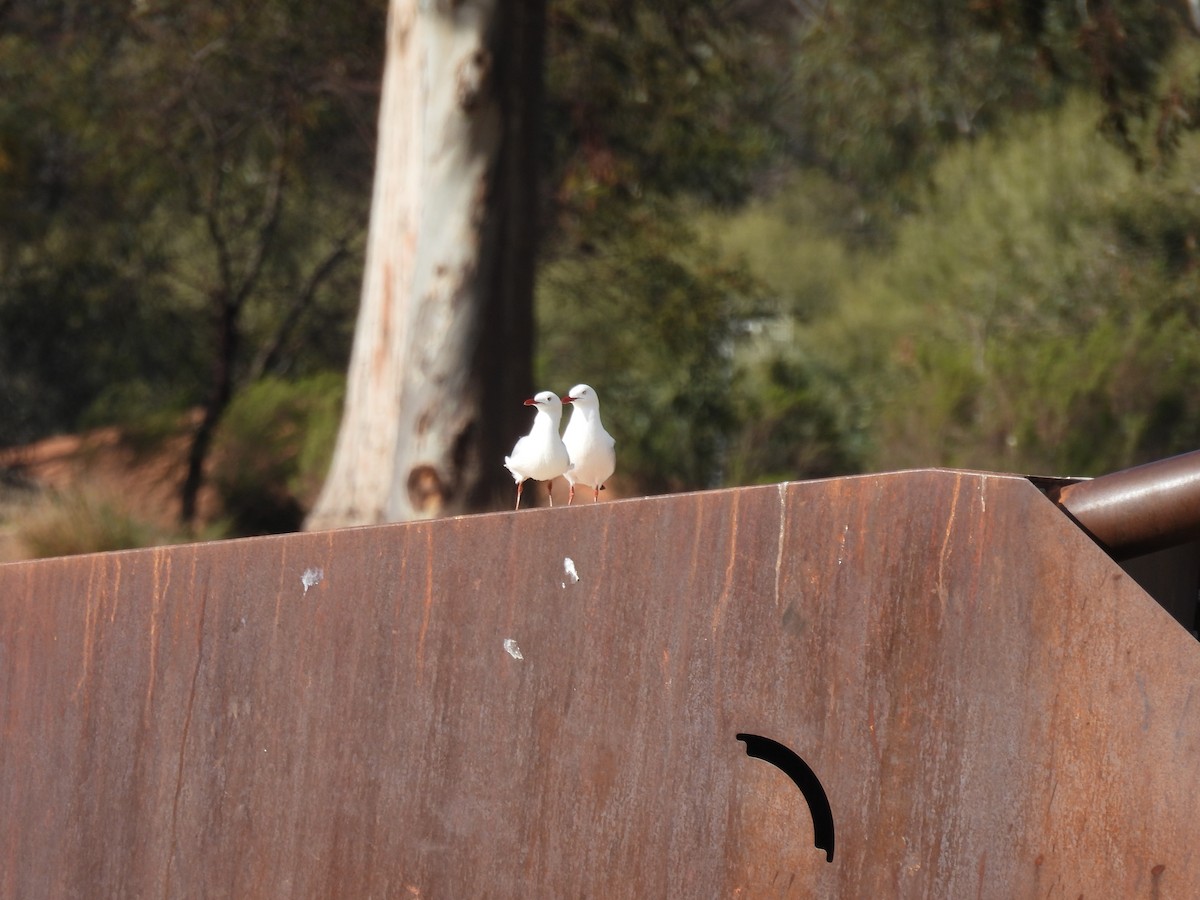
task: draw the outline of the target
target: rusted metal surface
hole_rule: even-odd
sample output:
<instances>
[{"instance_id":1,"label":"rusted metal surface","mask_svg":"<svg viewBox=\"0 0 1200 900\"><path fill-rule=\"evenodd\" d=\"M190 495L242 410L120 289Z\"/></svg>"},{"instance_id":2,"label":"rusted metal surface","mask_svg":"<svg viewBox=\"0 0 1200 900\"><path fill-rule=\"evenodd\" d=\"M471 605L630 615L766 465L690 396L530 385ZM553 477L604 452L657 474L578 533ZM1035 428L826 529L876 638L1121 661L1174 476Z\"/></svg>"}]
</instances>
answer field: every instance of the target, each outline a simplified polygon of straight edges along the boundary
<instances>
[{"instance_id":1,"label":"rusted metal surface","mask_svg":"<svg viewBox=\"0 0 1200 900\"><path fill-rule=\"evenodd\" d=\"M1103 545L1118 558L1130 557L1200 538L1200 450L1054 489L1051 496Z\"/></svg>"},{"instance_id":2,"label":"rusted metal surface","mask_svg":"<svg viewBox=\"0 0 1200 900\"><path fill-rule=\"evenodd\" d=\"M1187 896L1200 881L1193 826L1200 817L1199 645L1026 479L973 473L920 471L0 566L0 895L7 897L323 897L466 898ZM738 736L756 735L790 748L821 782L836 832L835 854L814 846L814 816L788 775L748 751Z\"/></svg>"},{"instance_id":3,"label":"rusted metal surface","mask_svg":"<svg viewBox=\"0 0 1200 900\"><path fill-rule=\"evenodd\" d=\"M1199 624L1200 602L1200 540L1173 546L1144 555L1118 560L1121 568L1190 632L1195 634Z\"/></svg>"}]
</instances>

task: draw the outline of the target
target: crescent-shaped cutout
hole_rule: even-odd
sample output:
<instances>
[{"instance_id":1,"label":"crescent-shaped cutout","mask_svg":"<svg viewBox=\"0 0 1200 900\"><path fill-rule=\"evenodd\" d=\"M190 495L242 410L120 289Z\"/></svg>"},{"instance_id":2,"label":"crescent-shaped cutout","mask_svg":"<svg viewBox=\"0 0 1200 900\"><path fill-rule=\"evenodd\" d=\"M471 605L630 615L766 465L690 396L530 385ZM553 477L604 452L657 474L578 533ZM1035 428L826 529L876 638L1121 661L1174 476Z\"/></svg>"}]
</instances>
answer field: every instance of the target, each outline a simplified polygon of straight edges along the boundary
<instances>
[{"instance_id":1,"label":"crescent-shaped cutout","mask_svg":"<svg viewBox=\"0 0 1200 900\"><path fill-rule=\"evenodd\" d=\"M814 772L803 759L788 747L768 738L746 733L738 733L736 739L746 744L746 752L749 757L761 759L781 769L799 788L809 807L813 822L815 847L825 850L827 862L833 860L835 841L832 811L824 789Z\"/></svg>"}]
</instances>

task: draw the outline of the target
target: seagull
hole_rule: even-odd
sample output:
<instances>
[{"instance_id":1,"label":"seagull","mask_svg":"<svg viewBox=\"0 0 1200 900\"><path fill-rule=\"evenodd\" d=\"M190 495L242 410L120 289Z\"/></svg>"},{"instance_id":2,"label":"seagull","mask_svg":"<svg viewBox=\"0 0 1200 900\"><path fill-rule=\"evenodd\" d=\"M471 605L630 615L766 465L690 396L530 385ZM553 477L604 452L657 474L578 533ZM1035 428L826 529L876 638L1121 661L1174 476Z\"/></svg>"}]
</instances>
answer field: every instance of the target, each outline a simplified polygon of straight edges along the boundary
<instances>
[{"instance_id":1,"label":"seagull","mask_svg":"<svg viewBox=\"0 0 1200 900\"><path fill-rule=\"evenodd\" d=\"M548 482L551 506L553 506L552 480L569 470L571 463L567 450L559 434L562 411L562 403L557 395L550 391L543 391L524 401L524 405L537 407L532 427L528 434L517 441L510 455L505 457L505 465L513 475L517 486L516 510L519 509L524 480L531 479Z\"/></svg>"},{"instance_id":2,"label":"seagull","mask_svg":"<svg viewBox=\"0 0 1200 900\"><path fill-rule=\"evenodd\" d=\"M573 502L576 483L593 487L594 502L598 502L599 492L615 470L615 440L603 427L600 416L598 397L594 389L585 384L577 384L561 402L571 404L573 409L563 440L573 465L565 474L570 486L568 505Z\"/></svg>"}]
</instances>

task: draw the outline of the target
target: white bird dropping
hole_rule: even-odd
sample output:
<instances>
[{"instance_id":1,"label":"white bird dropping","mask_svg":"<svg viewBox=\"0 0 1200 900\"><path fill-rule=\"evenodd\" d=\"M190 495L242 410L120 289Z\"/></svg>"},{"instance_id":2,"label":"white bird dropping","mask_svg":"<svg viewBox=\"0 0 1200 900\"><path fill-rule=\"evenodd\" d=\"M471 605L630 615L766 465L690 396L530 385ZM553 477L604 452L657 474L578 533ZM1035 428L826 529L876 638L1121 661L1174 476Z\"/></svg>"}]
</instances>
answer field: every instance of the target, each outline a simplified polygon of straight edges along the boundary
<instances>
[{"instance_id":1,"label":"white bird dropping","mask_svg":"<svg viewBox=\"0 0 1200 900\"><path fill-rule=\"evenodd\" d=\"M301 576L301 581L305 595L310 588L321 583L324 574L322 569L314 567L310 567L305 569Z\"/></svg>"},{"instance_id":2,"label":"white bird dropping","mask_svg":"<svg viewBox=\"0 0 1200 900\"><path fill-rule=\"evenodd\" d=\"M519 509L524 480L531 479L547 482L551 506L553 506L552 487L553 479L562 475L571 467L571 461L567 449L559 435L562 412L562 403L557 395L549 391L543 391L524 401L526 406L536 406L536 412L531 430L527 435L519 439L504 463L516 481L517 489L516 509Z\"/></svg>"},{"instance_id":3,"label":"white bird dropping","mask_svg":"<svg viewBox=\"0 0 1200 900\"><path fill-rule=\"evenodd\" d=\"M561 402L572 404L572 412L563 439L573 466L565 474L570 486L568 505L572 504L577 483L593 488L594 502L598 502L599 492L615 470L615 442L612 436L605 430L601 421L598 397L594 389L585 384L577 384Z\"/></svg>"}]
</instances>

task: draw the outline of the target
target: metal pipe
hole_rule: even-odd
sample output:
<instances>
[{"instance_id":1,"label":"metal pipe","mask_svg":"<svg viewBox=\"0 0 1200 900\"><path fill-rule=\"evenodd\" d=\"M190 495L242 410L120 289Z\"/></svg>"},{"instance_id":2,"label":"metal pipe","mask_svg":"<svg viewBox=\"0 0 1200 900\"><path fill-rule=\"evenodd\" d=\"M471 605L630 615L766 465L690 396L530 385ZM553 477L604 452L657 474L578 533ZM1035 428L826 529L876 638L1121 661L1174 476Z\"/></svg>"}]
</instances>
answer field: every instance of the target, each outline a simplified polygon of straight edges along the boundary
<instances>
[{"instance_id":1,"label":"metal pipe","mask_svg":"<svg viewBox=\"0 0 1200 900\"><path fill-rule=\"evenodd\" d=\"M1126 558L1187 542L1200 536L1200 450L1052 489L1048 495L1116 558Z\"/></svg>"}]
</instances>

